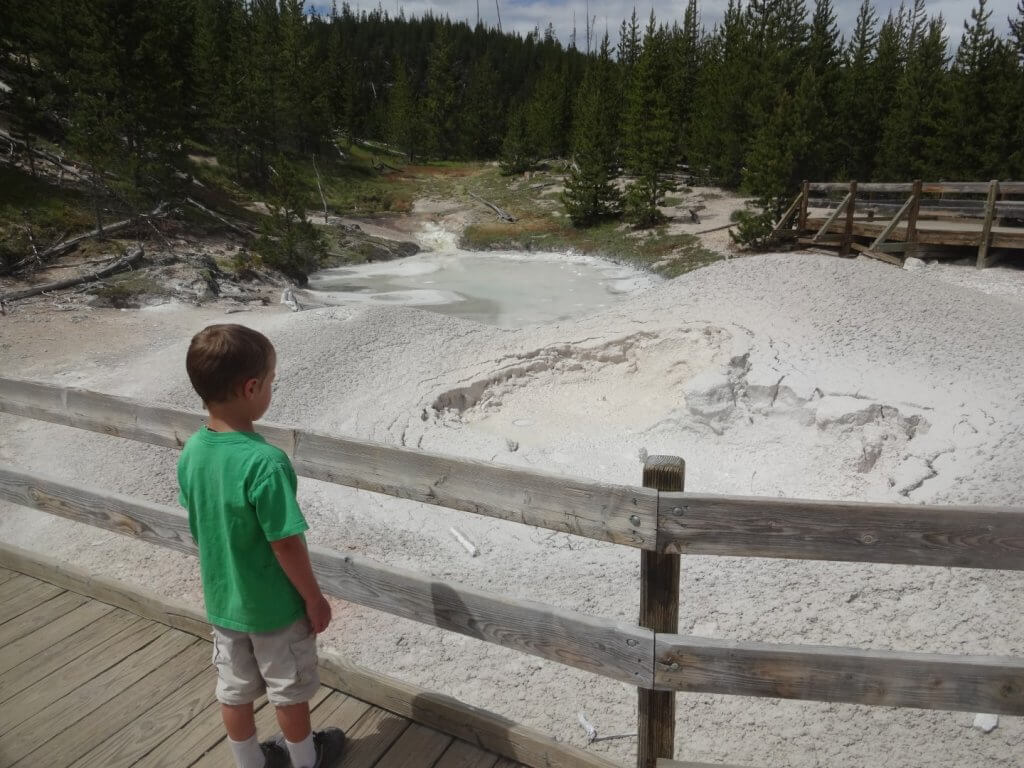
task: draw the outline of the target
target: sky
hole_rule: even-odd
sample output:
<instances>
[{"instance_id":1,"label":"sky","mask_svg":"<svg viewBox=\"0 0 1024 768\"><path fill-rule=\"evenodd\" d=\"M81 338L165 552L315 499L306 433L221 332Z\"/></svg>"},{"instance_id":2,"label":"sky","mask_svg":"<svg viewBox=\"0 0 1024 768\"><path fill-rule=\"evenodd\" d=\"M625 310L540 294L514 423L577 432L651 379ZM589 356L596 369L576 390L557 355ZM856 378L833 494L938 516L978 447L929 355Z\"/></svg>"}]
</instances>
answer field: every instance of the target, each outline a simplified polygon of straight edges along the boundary
<instances>
[{"instance_id":1,"label":"sky","mask_svg":"<svg viewBox=\"0 0 1024 768\"><path fill-rule=\"evenodd\" d=\"M587 0L556 0L545 2L534 0L500 0L503 30L515 30L526 33L537 27L544 29L549 22L554 24L559 37L566 43L572 28L574 11L578 29L579 45L583 44ZM396 13L403 7L407 16L420 15L429 10L436 15L447 15L454 20L467 20L475 24L478 0L455 0L451 2L432 2L428 0L379 0L386 11ZM946 21L951 47L955 48L962 34L963 24L976 4L976 0L926 0L930 14L941 13ZM617 40L617 31L621 20L630 15L634 6L633 0L590 0L590 14L597 17L595 28L598 39L607 25L613 42ZM639 15L645 20L653 8L659 20L669 21L682 18L686 0L647 0L635 3ZM1015 14L1017 0L989 0L987 6L992 12L992 22L999 34L1004 35L1008 30L1007 17ZM839 19L840 31L848 36L862 0L833 0ZM702 23L710 29L720 19L728 0L700 0ZM495 0L479 0L481 19L493 26L496 22ZM883 18L891 8L898 7L900 0L873 0L879 16ZM351 6L376 7L378 0L350 0ZM808 7L813 8L814 0L807 0Z\"/></svg>"}]
</instances>

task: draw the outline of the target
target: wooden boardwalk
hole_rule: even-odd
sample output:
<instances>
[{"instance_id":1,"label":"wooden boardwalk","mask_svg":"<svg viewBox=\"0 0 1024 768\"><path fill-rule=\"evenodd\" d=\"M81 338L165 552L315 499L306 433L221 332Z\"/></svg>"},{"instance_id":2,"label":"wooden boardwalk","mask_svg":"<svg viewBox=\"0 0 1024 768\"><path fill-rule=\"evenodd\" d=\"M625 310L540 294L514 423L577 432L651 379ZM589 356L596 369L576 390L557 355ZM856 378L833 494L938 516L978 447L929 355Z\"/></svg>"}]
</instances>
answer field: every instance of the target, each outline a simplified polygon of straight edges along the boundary
<instances>
[{"instance_id":1,"label":"wooden boardwalk","mask_svg":"<svg viewBox=\"0 0 1024 768\"><path fill-rule=\"evenodd\" d=\"M0 569L0 768L129 768L229 768L233 766L214 695L215 676L211 664L211 643L189 634L15 571ZM322 686L313 702L313 727L340 726L349 737L342 768L523 768L517 763L332 689ZM261 739L277 733L273 708L260 699L256 716Z\"/></svg>"}]
</instances>

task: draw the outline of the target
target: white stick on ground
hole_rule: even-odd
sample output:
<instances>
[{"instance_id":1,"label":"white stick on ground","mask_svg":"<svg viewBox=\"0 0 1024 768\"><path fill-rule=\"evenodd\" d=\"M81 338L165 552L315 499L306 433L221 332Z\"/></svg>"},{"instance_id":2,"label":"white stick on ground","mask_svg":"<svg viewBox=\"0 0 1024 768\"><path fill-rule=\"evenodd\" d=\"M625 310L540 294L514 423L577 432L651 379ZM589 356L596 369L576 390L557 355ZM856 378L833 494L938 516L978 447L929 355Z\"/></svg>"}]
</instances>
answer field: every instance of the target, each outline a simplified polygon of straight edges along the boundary
<instances>
[{"instance_id":1,"label":"white stick on ground","mask_svg":"<svg viewBox=\"0 0 1024 768\"><path fill-rule=\"evenodd\" d=\"M596 729L587 719L584 712L578 712L578 721L585 731L587 735L588 743L594 742L598 737L598 733Z\"/></svg>"},{"instance_id":2,"label":"white stick on ground","mask_svg":"<svg viewBox=\"0 0 1024 768\"><path fill-rule=\"evenodd\" d=\"M476 557L479 555L479 551L477 547L457 529L453 527L450 527L450 531L453 536L467 551L471 557Z\"/></svg>"}]
</instances>

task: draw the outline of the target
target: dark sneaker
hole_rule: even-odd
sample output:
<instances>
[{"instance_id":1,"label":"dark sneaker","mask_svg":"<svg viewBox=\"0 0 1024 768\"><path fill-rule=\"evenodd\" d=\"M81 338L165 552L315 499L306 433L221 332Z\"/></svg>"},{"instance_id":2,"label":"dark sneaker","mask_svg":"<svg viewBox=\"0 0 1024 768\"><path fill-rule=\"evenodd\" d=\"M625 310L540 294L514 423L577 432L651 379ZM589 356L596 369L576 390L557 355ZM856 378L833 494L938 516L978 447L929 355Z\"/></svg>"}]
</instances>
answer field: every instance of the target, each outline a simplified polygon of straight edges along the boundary
<instances>
[{"instance_id":1,"label":"dark sneaker","mask_svg":"<svg viewBox=\"0 0 1024 768\"><path fill-rule=\"evenodd\" d=\"M283 737L276 740L262 742L260 746L265 758L264 768L290 768L291 764L289 754L282 742Z\"/></svg>"},{"instance_id":2,"label":"dark sneaker","mask_svg":"<svg viewBox=\"0 0 1024 768\"><path fill-rule=\"evenodd\" d=\"M334 727L314 732L313 736L316 758L313 768L334 768L341 758L345 741L345 735L341 729Z\"/></svg>"}]
</instances>

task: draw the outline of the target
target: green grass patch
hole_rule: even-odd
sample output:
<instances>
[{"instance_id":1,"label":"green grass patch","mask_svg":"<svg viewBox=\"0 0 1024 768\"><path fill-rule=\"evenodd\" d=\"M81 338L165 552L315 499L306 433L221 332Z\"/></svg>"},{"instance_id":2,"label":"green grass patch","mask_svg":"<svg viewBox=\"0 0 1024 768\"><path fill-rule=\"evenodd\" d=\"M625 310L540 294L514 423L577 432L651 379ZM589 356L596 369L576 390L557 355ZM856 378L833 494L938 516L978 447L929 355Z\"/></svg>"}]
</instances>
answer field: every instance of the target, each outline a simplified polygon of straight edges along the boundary
<instances>
[{"instance_id":1,"label":"green grass patch","mask_svg":"<svg viewBox=\"0 0 1024 768\"><path fill-rule=\"evenodd\" d=\"M141 272L134 272L121 277L111 278L109 282L102 283L93 291L94 295L109 302L113 307L128 307L137 306L140 299L145 296L166 294L166 290L160 283L151 277Z\"/></svg>"},{"instance_id":2,"label":"green grass patch","mask_svg":"<svg viewBox=\"0 0 1024 768\"><path fill-rule=\"evenodd\" d=\"M497 220L470 225L464 231L461 243L463 248L481 250L497 249L547 251L571 250L623 262L654 271L666 277L674 277L719 260L720 255L703 247L697 237L689 234L670 234L666 225L637 232L616 220L608 220L587 228L575 228L564 214L561 204L551 205L557 198L539 198L544 189L538 185L561 181L561 175L544 172L535 173L529 178L503 178L494 169L486 168L465 179L453 181L463 193L471 191L518 217L518 222L510 223Z\"/></svg>"},{"instance_id":3,"label":"green grass patch","mask_svg":"<svg viewBox=\"0 0 1024 768\"><path fill-rule=\"evenodd\" d=\"M65 188L61 188L40 178L36 178L18 169L0 166L0 187L4 192L0 200L0 266L16 263L31 253L31 240L40 251L64 238L95 227L91 202L86 194Z\"/></svg>"}]
</instances>

